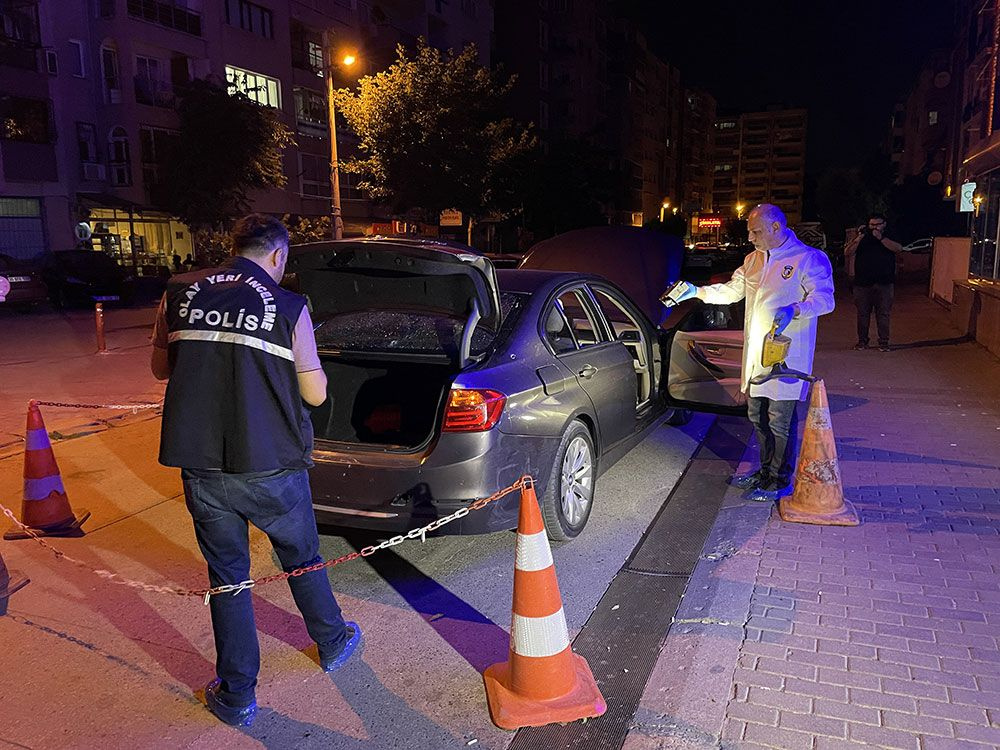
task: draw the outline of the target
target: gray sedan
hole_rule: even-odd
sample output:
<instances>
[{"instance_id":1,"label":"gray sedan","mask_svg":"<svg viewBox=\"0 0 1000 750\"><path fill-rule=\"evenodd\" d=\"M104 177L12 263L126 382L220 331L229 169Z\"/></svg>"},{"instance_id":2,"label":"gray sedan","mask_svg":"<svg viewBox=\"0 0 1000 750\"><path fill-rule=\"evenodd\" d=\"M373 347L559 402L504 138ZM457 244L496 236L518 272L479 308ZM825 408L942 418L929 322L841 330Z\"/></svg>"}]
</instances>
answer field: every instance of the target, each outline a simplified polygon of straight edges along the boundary
<instances>
[{"instance_id":1,"label":"gray sedan","mask_svg":"<svg viewBox=\"0 0 1000 750\"><path fill-rule=\"evenodd\" d=\"M584 529L595 502L594 480L658 423L668 406L662 394L664 335L623 291L600 276L552 271L495 270L489 260L468 248L441 242L395 239L367 239L311 244L293 248L288 270L294 284L311 302L321 360L328 377L329 399L312 413L316 464L311 474L317 518L322 523L395 533L424 525L507 486L525 474L534 475L548 534L554 539L572 539ZM513 528L517 523L518 497L515 493L444 528L450 532L481 533Z\"/></svg>"}]
</instances>

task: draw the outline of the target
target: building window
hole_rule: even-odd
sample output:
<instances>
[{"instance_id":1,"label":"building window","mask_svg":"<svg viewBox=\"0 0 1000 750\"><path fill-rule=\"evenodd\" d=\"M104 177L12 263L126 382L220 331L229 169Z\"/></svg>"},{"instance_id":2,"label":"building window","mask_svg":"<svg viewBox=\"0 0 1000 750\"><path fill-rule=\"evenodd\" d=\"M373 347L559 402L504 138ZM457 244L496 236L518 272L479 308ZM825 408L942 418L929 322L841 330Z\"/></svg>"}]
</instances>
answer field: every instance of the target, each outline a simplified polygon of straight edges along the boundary
<instances>
[{"instance_id":1,"label":"building window","mask_svg":"<svg viewBox=\"0 0 1000 750\"><path fill-rule=\"evenodd\" d=\"M280 86L280 81L264 75L232 66L225 65L226 77L230 91L242 93L252 100L262 105L281 109Z\"/></svg>"},{"instance_id":2,"label":"building window","mask_svg":"<svg viewBox=\"0 0 1000 750\"><path fill-rule=\"evenodd\" d=\"M137 103L167 107L173 106L173 96L172 87L166 79L167 67L165 62L155 58L140 56L136 56L136 73L134 81L134 88Z\"/></svg>"},{"instance_id":3,"label":"building window","mask_svg":"<svg viewBox=\"0 0 1000 750\"><path fill-rule=\"evenodd\" d=\"M127 0L127 11L129 16L143 20L168 28L201 37L201 15L187 9L185 0Z\"/></svg>"},{"instance_id":4,"label":"building window","mask_svg":"<svg viewBox=\"0 0 1000 750\"><path fill-rule=\"evenodd\" d=\"M225 5L226 20L229 24L258 35L268 39L273 39L273 18L271 10L248 0L226 0Z\"/></svg>"},{"instance_id":5,"label":"building window","mask_svg":"<svg viewBox=\"0 0 1000 750\"><path fill-rule=\"evenodd\" d=\"M938 119L939 115L938 111L930 111L928 114L928 121L929 125L934 125L938 124Z\"/></svg>"},{"instance_id":6,"label":"building window","mask_svg":"<svg viewBox=\"0 0 1000 750\"><path fill-rule=\"evenodd\" d=\"M300 152L300 176L301 192L303 196L329 199L331 195L331 179L329 158Z\"/></svg>"},{"instance_id":7,"label":"building window","mask_svg":"<svg viewBox=\"0 0 1000 750\"><path fill-rule=\"evenodd\" d=\"M115 104L121 102L121 95L119 69L117 52L114 48L108 47L101 47L101 56L102 76L105 100L105 103Z\"/></svg>"},{"instance_id":8,"label":"building window","mask_svg":"<svg viewBox=\"0 0 1000 750\"><path fill-rule=\"evenodd\" d=\"M312 135L325 135L328 129L327 110L327 103L325 97L309 89L296 87L293 92L296 120L300 132Z\"/></svg>"},{"instance_id":9,"label":"building window","mask_svg":"<svg viewBox=\"0 0 1000 750\"><path fill-rule=\"evenodd\" d=\"M164 169L176 147L178 136L176 132L167 129L149 126L140 126L140 153L144 186L152 203L160 203L159 197L156 193L156 189L162 184Z\"/></svg>"},{"instance_id":10,"label":"building window","mask_svg":"<svg viewBox=\"0 0 1000 750\"><path fill-rule=\"evenodd\" d=\"M77 122L76 125L79 154L81 162L89 164L99 163L97 148L97 135L96 126L91 123Z\"/></svg>"},{"instance_id":11,"label":"building window","mask_svg":"<svg viewBox=\"0 0 1000 750\"><path fill-rule=\"evenodd\" d=\"M81 78L86 77L85 51L84 42L79 40L69 39L68 42L70 49L70 71L73 76Z\"/></svg>"},{"instance_id":12,"label":"building window","mask_svg":"<svg viewBox=\"0 0 1000 750\"><path fill-rule=\"evenodd\" d=\"M52 131L50 124L49 102L45 100L6 95L0 95L0 139L40 144L52 143Z\"/></svg>"},{"instance_id":13,"label":"building window","mask_svg":"<svg viewBox=\"0 0 1000 750\"><path fill-rule=\"evenodd\" d=\"M109 166L111 177L111 184L115 186L128 186L132 184L129 143L127 134L123 127L114 127L109 136Z\"/></svg>"},{"instance_id":14,"label":"building window","mask_svg":"<svg viewBox=\"0 0 1000 750\"><path fill-rule=\"evenodd\" d=\"M358 174L340 171L339 178L340 195L343 200L363 200L365 197L362 191L358 186L359 178Z\"/></svg>"}]
</instances>

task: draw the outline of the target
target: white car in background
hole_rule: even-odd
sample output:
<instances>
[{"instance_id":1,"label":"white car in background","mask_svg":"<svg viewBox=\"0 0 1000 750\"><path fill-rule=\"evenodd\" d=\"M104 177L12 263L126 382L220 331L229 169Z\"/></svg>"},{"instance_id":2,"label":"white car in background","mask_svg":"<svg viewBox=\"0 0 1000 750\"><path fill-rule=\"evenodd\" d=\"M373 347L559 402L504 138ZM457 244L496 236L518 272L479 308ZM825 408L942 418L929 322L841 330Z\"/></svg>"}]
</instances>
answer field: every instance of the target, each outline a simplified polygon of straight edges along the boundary
<instances>
[{"instance_id":1,"label":"white car in background","mask_svg":"<svg viewBox=\"0 0 1000 750\"><path fill-rule=\"evenodd\" d=\"M934 238L928 237L915 240L908 244L903 246L903 251L918 254L928 254L932 252L934 242Z\"/></svg>"}]
</instances>

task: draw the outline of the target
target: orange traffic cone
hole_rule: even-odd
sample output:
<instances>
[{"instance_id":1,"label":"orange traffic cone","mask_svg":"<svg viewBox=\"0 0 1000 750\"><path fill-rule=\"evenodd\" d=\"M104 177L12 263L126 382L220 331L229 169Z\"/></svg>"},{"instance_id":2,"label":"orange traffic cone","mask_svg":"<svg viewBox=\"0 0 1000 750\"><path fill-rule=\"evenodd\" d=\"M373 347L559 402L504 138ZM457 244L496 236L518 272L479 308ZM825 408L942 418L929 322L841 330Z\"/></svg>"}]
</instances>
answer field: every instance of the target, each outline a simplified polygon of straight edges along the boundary
<instances>
[{"instance_id":1,"label":"orange traffic cone","mask_svg":"<svg viewBox=\"0 0 1000 750\"><path fill-rule=\"evenodd\" d=\"M852 504L844 498L842 483L825 385L821 378L814 382L796 473L794 490L791 496L782 499L779 504L779 512L782 520L809 524L853 526L859 525L859 518Z\"/></svg>"},{"instance_id":2,"label":"orange traffic cone","mask_svg":"<svg viewBox=\"0 0 1000 750\"><path fill-rule=\"evenodd\" d=\"M2 558L0 554L0 616L6 615L8 598L14 593L29 583L29 579L21 575L15 570L13 578Z\"/></svg>"},{"instance_id":3,"label":"orange traffic cone","mask_svg":"<svg viewBox=\"0 0 1000 750\"><path fill-rule=\"evenodd\" d=\"M29 527L39 536L83 536L81 527L91 513L84 511L77 517L71 509L48 436L36 400L31 400L27 415L25 459L24 464L24 485L21 523ZM23 530L14 529L4 534L4 539L23 539L31 536Z\"/></svg>"},{"instance_id":4,"label":"orange traffic cone","mask_svg":"<svg viewBox=\"0 0 1000 750\"><path fill-rule=\"evenodd\" d=\"M500 728L511 730L527 726L540 726L555 722L568 722L601 715L606 711L606 705L585 659L572 651L549 544L534 489L529 478L522 489L516 547L510 653L509 661L490 666L483 674L491 720Z\"/></svg>"}]
</instances>

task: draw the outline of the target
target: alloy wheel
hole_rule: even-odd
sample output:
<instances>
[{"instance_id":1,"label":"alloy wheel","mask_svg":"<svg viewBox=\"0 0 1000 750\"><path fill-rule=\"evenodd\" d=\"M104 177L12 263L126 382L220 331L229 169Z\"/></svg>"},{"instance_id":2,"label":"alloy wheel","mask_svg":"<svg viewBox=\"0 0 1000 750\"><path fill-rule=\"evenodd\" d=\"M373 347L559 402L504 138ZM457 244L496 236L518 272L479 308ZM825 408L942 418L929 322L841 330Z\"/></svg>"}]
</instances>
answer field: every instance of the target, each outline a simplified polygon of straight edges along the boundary
<instances>
[{"instance_id":1,"label":"alloy wheel","mask_svg":"<svg viewBox=\"0 0 1000 750\"><path fill-rule=\"evenodd\" d=\"M593 487L593 461L589 445L583 437L578 435L570 443L565 452L561 469L560 493L562 514L570 525L575 526L585 517L592 499Z\"/></svg>"}]
</instances>

